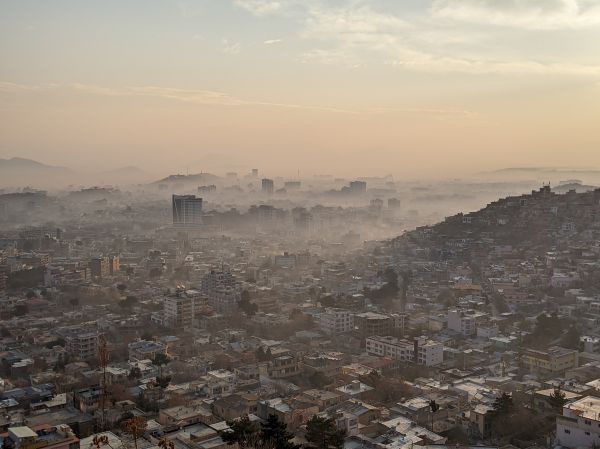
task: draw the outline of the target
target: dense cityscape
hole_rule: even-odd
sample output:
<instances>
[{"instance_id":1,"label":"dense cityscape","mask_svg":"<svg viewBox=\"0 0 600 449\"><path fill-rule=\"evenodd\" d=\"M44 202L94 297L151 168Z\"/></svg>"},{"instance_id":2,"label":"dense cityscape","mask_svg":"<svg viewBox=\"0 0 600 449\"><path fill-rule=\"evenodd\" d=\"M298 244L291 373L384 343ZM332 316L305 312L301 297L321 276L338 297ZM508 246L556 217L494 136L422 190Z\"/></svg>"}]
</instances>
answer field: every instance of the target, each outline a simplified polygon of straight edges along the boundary
<instances>
[{"instance_id":1,"label":"dense cityscape","mask_svg":"<svg viewBox=\"0 0 600 449\"><path fill-rule=\"evenodd\" d=\"M600 441L600 245L600 190L572 181L493 201L477 211L436 219L405 208L406 194L427 189L403 186L388 178L361 180L276 180L260 177L257 169L245 175L176 175L128 190L99 187L48 192L32 189L6 189L0 196L1 399L4 446L18 448L175 448L188 449L240 447L391 448L476 446L495 447L591 447Z\"/></svg>"},{"instance_id":2,"label":"dense cityscape","mask_svg":"<svg viewBox=\"0 0 600 449\"><path fill-rule=\"evenodd\" d=\"M600 0L0 0L0 449L600 449Z\"/></svg>"}]
</instances>

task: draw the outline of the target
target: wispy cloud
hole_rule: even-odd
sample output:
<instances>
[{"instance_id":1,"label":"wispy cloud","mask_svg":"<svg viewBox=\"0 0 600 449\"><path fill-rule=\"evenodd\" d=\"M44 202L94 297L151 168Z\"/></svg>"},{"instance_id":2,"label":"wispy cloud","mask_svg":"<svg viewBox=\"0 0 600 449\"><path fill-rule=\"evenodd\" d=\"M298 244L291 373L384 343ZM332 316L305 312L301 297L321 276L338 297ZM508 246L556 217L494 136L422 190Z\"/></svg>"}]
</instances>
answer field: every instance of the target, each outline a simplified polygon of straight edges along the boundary
<instances>
[{"instance_id":1,"label":"wispy cloud","mask_svg":"<svg viewBox=\"0 0 600 449\"><path fill-rule=\"evenodd\" d=\"M594 0L443 0L434 0L431 10L433 15L437 17L478 24L541 30L572 29L596 26L600 25L600 4Z\"/></svg>"},{"instance_id":2,"label":"wispy cloud","mask_svg":"<svg viewBox=\"0 0 600 449\"><path fill-rule=\"evenodd\" d=\"M4 82L0 81L0 93L10 93L14 94L54 92L58 92L62 95L69 90L78 94L111 97L142 97L153 98L210 106L236 107L253 106L328 112L330 113L360 116L370 116L384 114L402 114L437 120L473 120L479 118L478 114L471 111L452 108L422 109L378 107L366 107L353 109L331 106L298 104L244 99L224 92L155 86L134 86L118 88L78 83L68 85L46 84L33 85Z\"/></svg>"},{"instance_id":3,"label":"wispy cloud","mask_svg":"<svg viewBox=\"0 0 600 449\"><path fill-rule=\"evenodd\" d=\"M272 45L281 43L284 41L281 39L269 39L262 42L266 45Z\"/></svg>"},{"instance_id":4,"label":"wispy cloud","mask_svg":"<svg viewBox=\"0 0 600 449\"><path fill-rule=\"evenodd\" d=\"M245 99L222 92L206 90L185 89L156 86L136 86L116 88L103 86L77 83L69 85L45 84L36 85L22 84L0 81L0 93L8 93L17 94L29 92L45 92L70 90L84 94L115 97L141 97L158 98L202 105L237 106L258 106L328 111L336 113L355 114L367 113L367 111L354 110L327 106L272 102Z\"/></svg>"},{"instance_id":5,"label":"wispy cloud","mask_svg":"<svg viewBox=\"0 0 600 449\"><path fill-rule=\"evenodd\" d=\"M590 76L600 76L600 66L594 65L584 65L564 63L542 63L535 61L508 61L478 60L434 55L430 54L411 51L408 56L402 57L389 61L390 65L410 70L434 72L452 72L472 74L539 75L567 75Z\"/></svg>"},{"instance_id":6,"label":"wispy cloud","mask_svg":"<svg viewBox=\"0 0 600 449\"><path fill-rule=\"evenodd\" d=\"M285 6L287 6L287 2L284 0L279 1L275 0L235 0L234 3L237 6L257 16L265 16L276 13L282 11Z\"/></svg>"},{"instance_id":7,"label":"wispy cloud","mask_svg":"<svg viewBox=\"0 0 600 449\"><path fill-rule=\"evenodd\" d=\"M232 55L238 54L241 50L241 44L238 42L232 42L227 39L222 39L222 49L224 53Z\"/></svg>"}]
</instances>

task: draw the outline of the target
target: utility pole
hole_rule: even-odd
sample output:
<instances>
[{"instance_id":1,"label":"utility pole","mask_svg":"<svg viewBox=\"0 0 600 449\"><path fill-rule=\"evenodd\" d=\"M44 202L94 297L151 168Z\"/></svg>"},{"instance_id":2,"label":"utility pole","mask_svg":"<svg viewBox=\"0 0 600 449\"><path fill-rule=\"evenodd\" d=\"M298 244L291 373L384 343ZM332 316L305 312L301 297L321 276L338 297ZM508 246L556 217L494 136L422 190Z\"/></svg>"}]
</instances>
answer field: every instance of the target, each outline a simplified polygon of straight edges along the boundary
<instances>
[{"instance_id":1,"label":"utility pole","mask_svg":"<svg viewBox=\"0 0 600 449\"><path fill-rule=\"evenodd\" d=\"M106 409L107 389L107 385L106 370L108 362L108 355L107 342L105 337L102 333L98 338L99 342L98 347L100 365L102 369L102 382L101 389L102 387L101 400L101 430L104 431L106 430Z\"/></svg>"}]
</instances>

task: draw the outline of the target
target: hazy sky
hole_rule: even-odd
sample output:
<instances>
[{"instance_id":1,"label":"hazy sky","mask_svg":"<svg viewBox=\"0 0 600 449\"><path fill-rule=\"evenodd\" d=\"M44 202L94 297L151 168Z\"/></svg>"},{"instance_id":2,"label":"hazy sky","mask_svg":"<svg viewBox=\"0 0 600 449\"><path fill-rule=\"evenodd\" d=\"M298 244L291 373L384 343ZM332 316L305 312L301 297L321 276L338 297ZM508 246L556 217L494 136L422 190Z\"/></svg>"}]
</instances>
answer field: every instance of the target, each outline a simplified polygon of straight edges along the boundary
<instances>
[{"instance_id":1,"label":"hazy sky","mask_svg":"<svg viewBox=\"0 0 600 449\"><path fill-rule=\"evenodd\" d=\"M426 174L448 177L499 167L533 165L600 166L600 0L163 0L72 0L0 0L0 157L23 156L58 165L107 168L134 165L153 171L246 170L255 166L269 173L328 173L346 175L394 173L412 178Z\"/></svg>"}]
</instances>

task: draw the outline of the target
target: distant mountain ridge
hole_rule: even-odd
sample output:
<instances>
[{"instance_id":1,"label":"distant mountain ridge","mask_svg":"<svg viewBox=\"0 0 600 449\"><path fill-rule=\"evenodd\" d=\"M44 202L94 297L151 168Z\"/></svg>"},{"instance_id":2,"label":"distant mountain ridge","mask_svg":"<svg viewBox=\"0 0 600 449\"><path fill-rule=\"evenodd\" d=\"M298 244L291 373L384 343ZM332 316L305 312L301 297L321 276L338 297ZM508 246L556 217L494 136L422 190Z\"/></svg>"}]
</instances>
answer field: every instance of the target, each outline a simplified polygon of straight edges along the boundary
<instances>
[{"instance_id":1,"label":"distant mountain ridge","mask_svg":"<svg viewBox=\"0 0 600 449\"><path fill-rule=\"evenodd\" d=\"M35 160L19 157L0 158L0 187L22 187L29 186L39 188L65 187L71 185L107 185L114 184L125 185L151 181L152 176L137 167L129 166L103 171L81 171L66 167L49 165Z\"/></svg>"},{"instance_id":2,"label":"distant mountain ridge","mask_svg":"<svg viewBox=\"0 0 600 449\"><path fill-rule=\"evenodd\" d=\"M181 175L183 174L170 175L166 177L159 180L153 182L152 184L158 184L165 183L169 184L174 183L200 183L213 182L222 179L218 176L213 174L207 173L195 173L197 174Z\"/></svg>"},{"instance_id":3,"label":"distant mountain ridge","mask_svg":"<svg viewBox=\"0 0 600 449\"><path fill-rule=\"evenodd\" d=\"M0 158L0 169L18 168L51 170L57 170L72 171L66 167L62 167L49 165L30 159L18 157L13 157L11 158L5 158L7 159Z\"/></svg>"}]
</instances>

